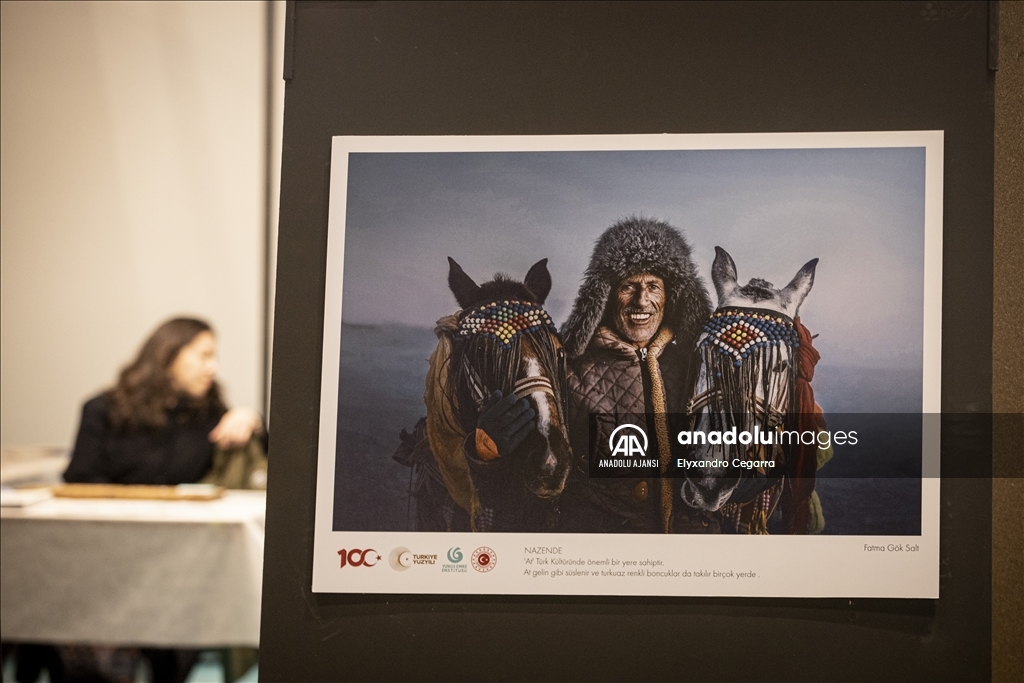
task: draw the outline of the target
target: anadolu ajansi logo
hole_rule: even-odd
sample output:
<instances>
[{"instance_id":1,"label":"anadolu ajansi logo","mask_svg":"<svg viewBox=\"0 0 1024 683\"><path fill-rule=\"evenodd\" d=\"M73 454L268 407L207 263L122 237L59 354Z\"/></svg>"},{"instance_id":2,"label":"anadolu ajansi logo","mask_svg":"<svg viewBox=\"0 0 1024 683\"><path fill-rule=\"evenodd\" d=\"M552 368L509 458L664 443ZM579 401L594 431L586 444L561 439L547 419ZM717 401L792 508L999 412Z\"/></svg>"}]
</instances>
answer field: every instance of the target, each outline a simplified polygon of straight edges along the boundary
<instances>
[{"instance_id":1,"label":"anadolu ajansi logo","mask_svg":"<svg viewBox=\"0 0 1024 683\"><path fill-rule=\"evenodd\" d=\"M493 549L486 547L482 547L475 550L471 557L471 562L475 570L482 572L489 572L496 566L497 560L496 554Z\"/></svg>"},{"instance_id":2,"label":"anadolu ajansi logo","mask_svg":"<svg viewBox=\"0 0 1024 683\"><path fill-rule=\"evenodd\" d=\"M624 424L615 428L609 437L609 445L612 457L619 456L631 457L636 456L645 457L648 446L648 437L644 430L634 424Z\"/></svg>"},{"instance_id":3,"label":"anadolu ajansi logo","mask_svg":"<svg viewBox=\"0 0 1024 683\"><path fill-rule=\"evenodd\" d=\"M389 554L389 563L392 568L397 571L404 571L410 568L413 563L413 555L409 549L402 547L397 547Z\"/></svg>"},{"instance_id":4,"label":"anadolu ajansi logo","mask_svg":"<svg viewBox=\"0 0 1024 683\"><path fill-rule=\"evenodd\" d=\"M375 549L340 549L338 553L340 560L340 568L351 567L374 567L381 558Z\"/></svg>"}]
</instances>

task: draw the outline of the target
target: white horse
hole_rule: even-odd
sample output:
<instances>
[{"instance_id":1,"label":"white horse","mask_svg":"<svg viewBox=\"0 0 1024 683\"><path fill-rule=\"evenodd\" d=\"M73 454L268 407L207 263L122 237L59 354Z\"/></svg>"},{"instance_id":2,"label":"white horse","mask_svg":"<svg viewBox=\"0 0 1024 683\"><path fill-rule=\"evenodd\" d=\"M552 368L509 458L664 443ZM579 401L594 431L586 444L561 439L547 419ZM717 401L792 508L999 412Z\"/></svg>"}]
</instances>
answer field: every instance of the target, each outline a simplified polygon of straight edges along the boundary
<instances>
[{"instance_id":1,"label":"white horse","mask_svg":"<svg viewBox=\"0 0 1024 683\"><path fill-rule=\"evenodd\" d=\"M681 493L685 502L694 508L731 514L752 500L759 505L760 525L746 524L763 532L780 493L784 451L778 447L778 432L795 411L795 384L799 339L794 320L813 285L817 258L807 262L781 291L763 279L752 279L745 285L739 285L734 260L724 249L717 247L711 274L719 304L696 343L701 364L688 408L692 439L688 459L713 464L687 470ZM712 437L711 432L730 433L753 435L758 441ZM776 465L749 466L753 463L774 461ZM745 461L747 466L736 467L735 460Z\"/></svg>"}]
</instances>

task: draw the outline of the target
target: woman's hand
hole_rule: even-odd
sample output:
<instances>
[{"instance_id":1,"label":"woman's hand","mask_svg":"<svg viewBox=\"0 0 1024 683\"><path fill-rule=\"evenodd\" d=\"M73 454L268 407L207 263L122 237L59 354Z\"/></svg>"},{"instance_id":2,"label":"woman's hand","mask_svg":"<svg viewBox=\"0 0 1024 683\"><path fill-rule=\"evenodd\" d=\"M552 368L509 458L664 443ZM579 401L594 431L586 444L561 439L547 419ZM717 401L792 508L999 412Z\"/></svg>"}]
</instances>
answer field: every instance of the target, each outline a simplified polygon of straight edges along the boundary
<instances>
[{"instance_id":1,"label":"woman's hand","mask_svg":"<svg viewBox=\"0 0 1024 683\"><path fill-rule=\"evenodd\" d=\"M217 425L209 434L209 440L222 448L233 448L245 445L255 433L262 431L262 418L257 411L247 408L234 408L225 413Z\"/></svg>"}]
</instances>

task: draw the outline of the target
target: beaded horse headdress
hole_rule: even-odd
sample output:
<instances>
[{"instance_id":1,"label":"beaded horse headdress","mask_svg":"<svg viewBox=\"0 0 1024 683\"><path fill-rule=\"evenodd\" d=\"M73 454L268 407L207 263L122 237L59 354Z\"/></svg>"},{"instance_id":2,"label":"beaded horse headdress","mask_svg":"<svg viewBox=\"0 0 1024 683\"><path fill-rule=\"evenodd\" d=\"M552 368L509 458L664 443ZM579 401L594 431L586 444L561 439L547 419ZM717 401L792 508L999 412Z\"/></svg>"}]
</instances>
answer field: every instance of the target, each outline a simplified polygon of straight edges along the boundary
<instances>
[{"instance_id":1,"label":"beaded horse headdress","mask_svg":"<svg viewBox=\"0 0 1024 683\"><path fill-rule=\"evenodd\" d=\"M458 325L458 336L463 337L481 335L498 340L503 347L509 347L520 334L535 332L543 327L555 332L555 326L546 311L539 305L531 302L515 301L500 301L479 306L463 314Z\"/></svg>"},{"instance_id":2,"label":"beaded horse headdress","mask_svg":"<svg viewBox=\"0 0 1024 683\"><path fill-rule=\"evenodd\" d=\"M703 334L698 343L698 348L714 346L720 353L729 356L736 368L753 353L773 345L783 344L794 347L799 347L799 339L792 320L781 313L751 309L728 308L718 310L710 317L703 330Z\"/></svg>"},{"instance_id":3,"label":"beaded horse headdress","mask_svg":"<svg viewBox=\"0 0 1024 683\"><path fill-rule=\"evenodd\" d=\"M706 322L695 348L703 360L705 384L689 403L688 412L693 415L708 406L730 427L742 413L755 413L763 428L780 424L789 406L776 405L776 399L790 399L784 393L796 378L795 352L799 345L799 337L792 319L779 312L751 308L723 307L715 311Z\"/></svg>"},{"instance_id":4,"label":"beaded horse headdress","mask_svg":"<svg viewBox=\"0 0 1024 683\"><path fill-rule=\"evenodd\" d=\"M471 308L461 314L454 337L450 361L452 386L456 388L459 400L455 401L464 428L468 430L475 422L479 410L492 391L499 390L504 394L515 393L521 397L536 391L546 392L562 405L568 396L564 386L566 374L564 357L557 342L557 331L549 315L540 304L518 300L494 301ZM522 360L522 341L529 338L538 356L538 362L552 376L516 377Z\"/></svg>"}]
</instances>

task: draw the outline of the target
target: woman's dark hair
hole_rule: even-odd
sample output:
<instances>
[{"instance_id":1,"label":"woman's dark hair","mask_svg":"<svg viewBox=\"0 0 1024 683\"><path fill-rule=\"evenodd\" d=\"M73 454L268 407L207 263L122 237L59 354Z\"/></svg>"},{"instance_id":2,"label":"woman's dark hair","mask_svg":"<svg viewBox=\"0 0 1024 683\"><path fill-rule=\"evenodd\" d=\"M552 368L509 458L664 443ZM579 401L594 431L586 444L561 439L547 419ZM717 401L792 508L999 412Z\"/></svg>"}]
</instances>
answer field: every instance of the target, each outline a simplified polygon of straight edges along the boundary
<instances>
[{"instance_id":1,"label":"woman's dark hair","mask_svg":"<svg viewBox=\"0 0 1024 683\"><path fill-rule=\"evenodd\" d=\"M185 398L173 387L169 373L171 366L181 349L193 341L201 332L212 332L210 325L201 320L190 318L174 318L160 325L144 343L136 358L121 371L117 384L108 393L110 401L110 418L114 428L137 427L161 429L168 425L170 409L178 405ZM206 415L226 410L218 386L215 381L202 399L189 399L190 408L197 413Z\"/></svg>"}]
</instances>

